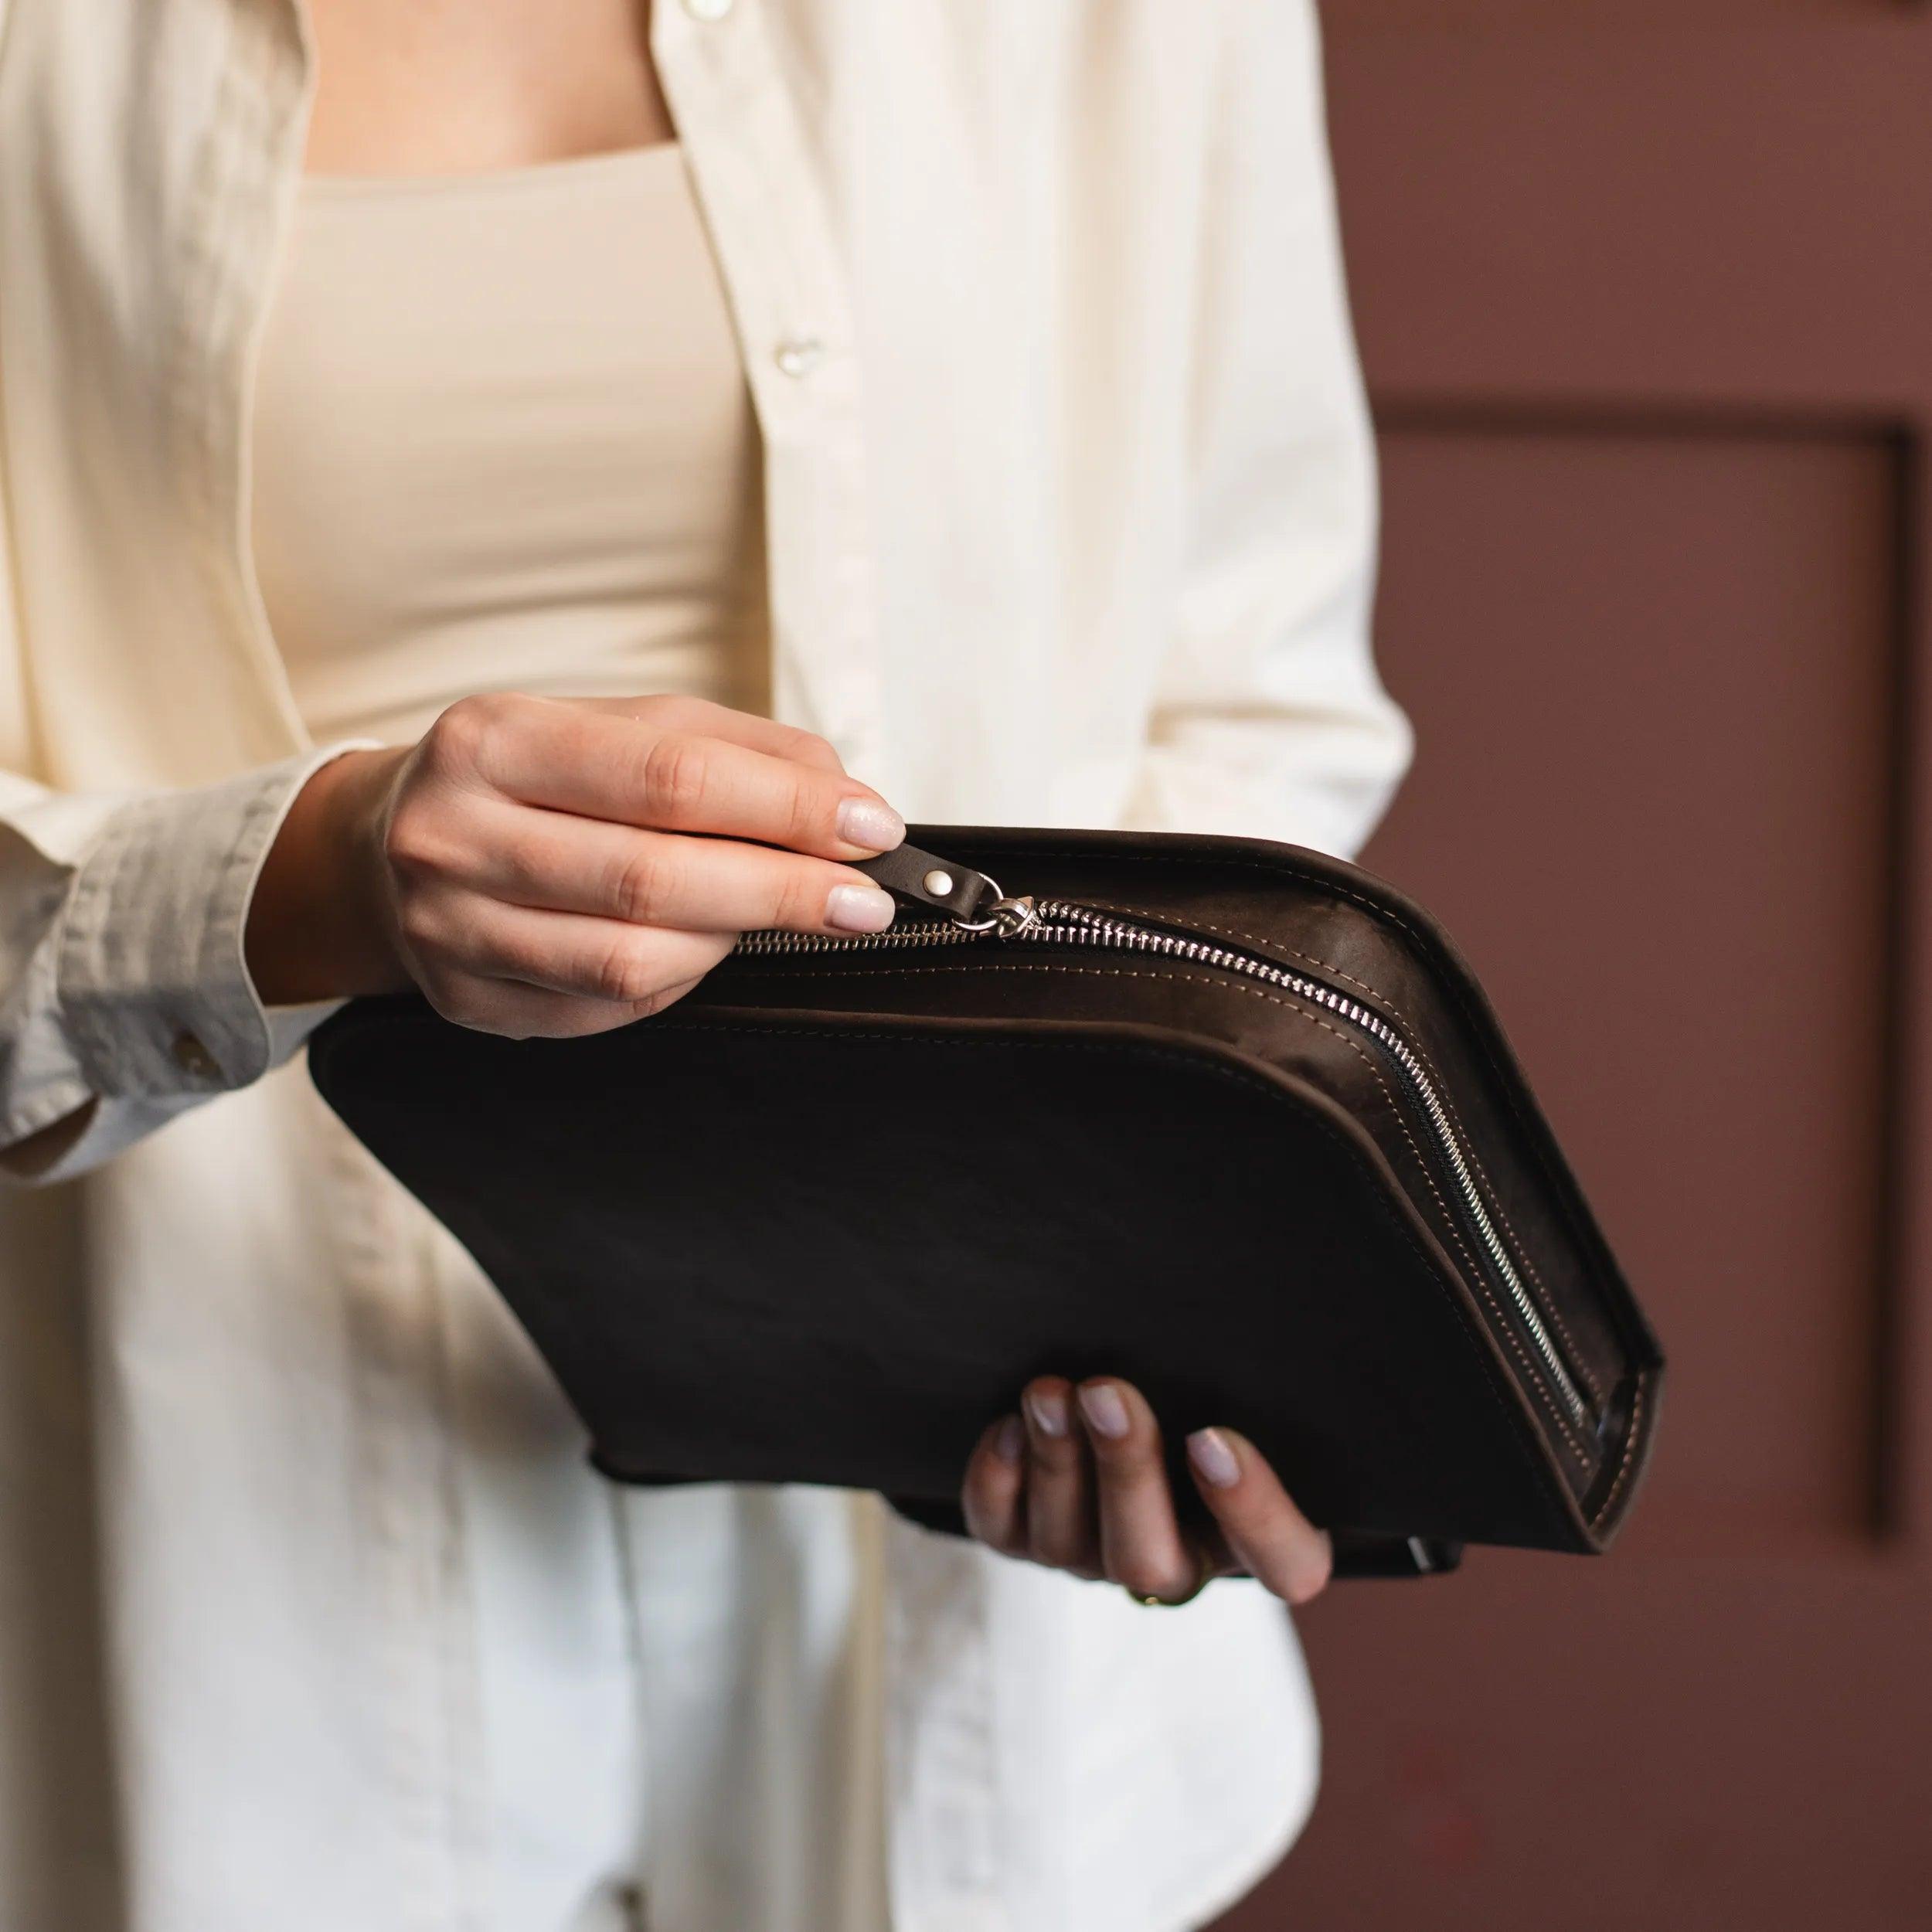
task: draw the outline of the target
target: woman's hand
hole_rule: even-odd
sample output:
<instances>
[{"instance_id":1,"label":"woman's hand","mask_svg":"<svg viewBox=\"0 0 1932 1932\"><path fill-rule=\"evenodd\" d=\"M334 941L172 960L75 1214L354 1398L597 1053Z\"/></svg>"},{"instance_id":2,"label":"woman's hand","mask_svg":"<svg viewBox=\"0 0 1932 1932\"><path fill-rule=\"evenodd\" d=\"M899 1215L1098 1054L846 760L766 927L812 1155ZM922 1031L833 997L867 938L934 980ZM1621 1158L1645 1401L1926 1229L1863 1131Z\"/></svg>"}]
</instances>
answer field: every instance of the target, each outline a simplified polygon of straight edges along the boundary
<instances>
[{"instance_id":1,"label":"woman's hand","mask_svg":"<svg viewBox=\"0 0 1932 1932\"><path fill-rule=\"evenodd\" d=\"M985 1431L968 1465L961 1498L969 1529L993 1549L1091 1579L1110 1579L1141 1598L1184 1601L1210 1576L1246 1570L1288 1604L1307 1603L1326 1586L1333 1560L1329 1536L1308 1523L1250 1443L1226 1429L1203 1429L1187 1438L1189 1468L1214 1526L1206 1533L1182 1528L1163 1463L1160 1430L1148 1404L1131 1384L1102 1377L1074 1386L1062 1378L1041 1377L1027 1386L1019 1414L1002 1417Z\"/></svg>"},{"instance_id":2,"label":"woman's hand","mask_svg":"<svg viewBox=\"0 0 1932 1932\"><path fill-rule=\"evenodd\" d=\"M463 1024L513 1036L587 1035L662 1009L690 988L752 927L844 933L880 930L894 915L890 896L844 863L893 848L903 838L904 824L873 791L847 776L831 747L811 734L701 701L678 698L566 701L505 694L467 699L449 708L414 747L346 753L322 767L295 799L263 869L248 914L247 961L264 1002L289 1003L418 985L442 1014Z\"/></svg>"}]
</instances>

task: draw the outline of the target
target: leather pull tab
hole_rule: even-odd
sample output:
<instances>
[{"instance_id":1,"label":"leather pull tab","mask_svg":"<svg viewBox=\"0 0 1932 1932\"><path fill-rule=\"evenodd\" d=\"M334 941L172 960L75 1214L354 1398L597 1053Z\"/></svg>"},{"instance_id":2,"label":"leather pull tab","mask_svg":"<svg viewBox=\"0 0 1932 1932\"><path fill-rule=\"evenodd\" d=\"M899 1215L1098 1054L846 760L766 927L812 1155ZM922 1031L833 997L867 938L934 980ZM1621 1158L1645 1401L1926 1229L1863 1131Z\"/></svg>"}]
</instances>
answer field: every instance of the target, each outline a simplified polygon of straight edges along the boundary
<instances>
[{"instance_id":1,"label":"leather pull tab","mask_svg":"<svg viewBox=\"0 0 1932 1932\"><path fill-rule=\"evenodd\" d=\"M855 862L854 869L862 872L899 899L968 921L979 920L1001 895L997 884L984 874L906 843L870 860Z\"/></svg>"}]
</instances>

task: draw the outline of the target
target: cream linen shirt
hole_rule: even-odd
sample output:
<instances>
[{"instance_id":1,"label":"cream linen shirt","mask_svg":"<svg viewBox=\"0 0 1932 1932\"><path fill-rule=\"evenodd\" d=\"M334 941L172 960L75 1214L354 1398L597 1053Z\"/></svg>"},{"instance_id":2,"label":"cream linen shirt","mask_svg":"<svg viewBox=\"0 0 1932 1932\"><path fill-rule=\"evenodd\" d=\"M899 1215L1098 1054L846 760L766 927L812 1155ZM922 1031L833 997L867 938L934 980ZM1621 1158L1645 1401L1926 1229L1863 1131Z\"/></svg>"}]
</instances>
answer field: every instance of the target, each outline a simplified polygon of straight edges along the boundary
<instances>
[{"instance_id":1,"label":"cream linen shirt","mask_svg":"<svg viewBox=\"0 0 1932 1932\"><path fill-rule=\"evenodd\" d=\"M1203 1919L1279 1855L1311 1799L1314 1719L1287 1618L1250 1584L1224 1583L1173 1614L927 1533L839 1492L702 1489L620 1505L583 1464L581 1434L461 1254L335 1130L291 1058L313 1015L265 1014L244 972L239 937L254 872L293 789L328 750L307 740L264 619L246 543L252 357L299 173L312 59L294 0L0 0L0 1150L43 1182L0 1199L0 1925L10 1932L549 1932L628 1923L634 1869L668 1932L1164 1932ZM658 0L653 43L726 287L765 445L775 703L918 818L1243 831L1348 852L1366 835L1405 761L1406 734L1370 663L1372 457L1343 301L1308 0Z\"/></svg>"}]
</instances>

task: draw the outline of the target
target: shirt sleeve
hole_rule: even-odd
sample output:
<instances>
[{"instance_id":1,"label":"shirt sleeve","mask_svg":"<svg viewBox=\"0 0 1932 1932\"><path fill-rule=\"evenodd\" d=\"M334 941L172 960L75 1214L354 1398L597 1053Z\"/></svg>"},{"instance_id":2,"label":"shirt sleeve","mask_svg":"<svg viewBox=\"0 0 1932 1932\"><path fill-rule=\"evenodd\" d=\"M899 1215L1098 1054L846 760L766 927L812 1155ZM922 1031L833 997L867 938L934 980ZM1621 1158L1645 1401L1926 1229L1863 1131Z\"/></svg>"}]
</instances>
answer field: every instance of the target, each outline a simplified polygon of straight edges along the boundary
<instances>
[{"instance_id":1,"label":"shirt sleeve","mask_svg":"<svg viewBox=\"0 0 1932 1932\"><path fill-rule=\"evenodd\" d=\"M1348 855L1366 839L1408 764L1411 743L1406 721L1379 682L1369 642L1377 517L1374 445L1348 310L1322 101L1321 55L1312 0L1228 0L1201 211L1198 314L1189 407L1192 440L1186 541L1170 645L1156 693L1150 737L1125 822L1140 829L1226 832L1277 838Z\"/></svg>"},{"instance_id":2,"label":"shirt sleeve","mask_svg":"<svg viewBox=\"0 0 1932 1932\"><path fill-rule=\"evenodd\" d=\"M12 774L0 777L0 1171L21 1180L48 1181L84 1172L194 1105L250 1083L291 1054L336 1002L270 1011L259 999L243 957L245 920L255 881L290 804L314 771L352 745L338 743L205 787L116 795L56 793Z\"/></svg>"}]
</instances>

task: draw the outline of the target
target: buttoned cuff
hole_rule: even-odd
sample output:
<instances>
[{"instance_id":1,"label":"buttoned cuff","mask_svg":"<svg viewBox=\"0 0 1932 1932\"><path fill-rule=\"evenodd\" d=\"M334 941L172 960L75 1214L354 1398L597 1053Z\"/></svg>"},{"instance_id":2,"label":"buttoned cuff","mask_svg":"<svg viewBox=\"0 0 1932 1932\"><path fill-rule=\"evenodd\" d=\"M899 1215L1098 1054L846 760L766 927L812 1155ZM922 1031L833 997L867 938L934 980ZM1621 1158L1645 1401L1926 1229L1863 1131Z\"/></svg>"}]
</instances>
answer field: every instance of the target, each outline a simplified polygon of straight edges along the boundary
<instances>
[{"instance_id":1,"label":"buttoned cuff","mask_svg":"<svg viewBox=\"0 0 1932 1932\"><path fill-rule=\"evenodd\" d=\"M210 1094L248 1084L295 1049L333 1004L267 1011L256 993L243 956L244 926L256 879L291 802L311 775L334 757L373 740L316 749L213 786L134 799L112 815L76 876L69 895L58 946L57 992L70 1040L93 1094L107 1100L141 1100Z\"/></svg>"}]
</instances>

